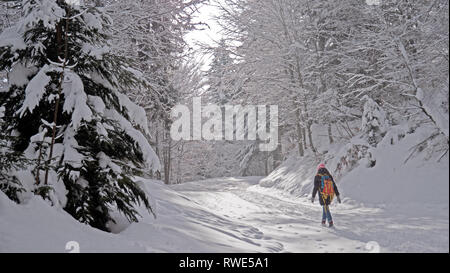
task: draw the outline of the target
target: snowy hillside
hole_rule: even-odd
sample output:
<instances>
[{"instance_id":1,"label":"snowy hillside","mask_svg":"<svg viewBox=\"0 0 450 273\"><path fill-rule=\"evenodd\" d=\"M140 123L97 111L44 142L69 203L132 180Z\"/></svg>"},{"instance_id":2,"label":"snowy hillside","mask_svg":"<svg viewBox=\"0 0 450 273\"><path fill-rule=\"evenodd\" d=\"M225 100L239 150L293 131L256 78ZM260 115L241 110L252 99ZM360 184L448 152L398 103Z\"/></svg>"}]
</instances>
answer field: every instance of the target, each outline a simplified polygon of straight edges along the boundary
<instances>
[{"instance_id":1,"label":"snowy hillside","mask_svg":"<svg viewBox=\"0 0 450 273\"><path fill-rule=\"evenodd\" d=\"M439 204L448 207L449 199L449 158L448 154L439 159L439 152L430 157L423 152L408 158L411 154L415 145L428 137L429 128L420 128L413 133L406 133L407 129L398 126L391 129L376 148L370 148L370 160L376 162L373 167L368 166L368 158L354 159L353 165L349 162L346 168L337 169L337 165L341 162L343 155L348 160L349 151L354 154L355 147L364 146L364 142L360 140L360 136L356 136L350 143L339 143L329 146L325 145L321 148L328 151L320 157L311 155L304 158L291 157L267 177L261 180L260 185L264 187L271 187L284 190L297 196L311 195L312 189L312 183L316 170L316 166L323 161L334 176L343 196L362 203L383 205L398 204ZM357 154L363 151L356 150Z\"/></svg>"}]
</instances>

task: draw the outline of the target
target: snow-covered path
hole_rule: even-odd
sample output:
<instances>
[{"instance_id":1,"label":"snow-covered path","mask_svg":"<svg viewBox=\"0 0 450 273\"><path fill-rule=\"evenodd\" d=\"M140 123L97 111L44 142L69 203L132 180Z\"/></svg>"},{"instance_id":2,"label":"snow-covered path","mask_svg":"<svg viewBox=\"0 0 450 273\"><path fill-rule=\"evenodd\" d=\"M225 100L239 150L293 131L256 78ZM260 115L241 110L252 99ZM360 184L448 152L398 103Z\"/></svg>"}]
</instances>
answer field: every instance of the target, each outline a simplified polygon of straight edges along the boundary
<instances>
[{"instance_id":1,"label":"snow-covered path","mask_svg":"<svg viewBox=\"0 0 450 273\"><path fill-rule=\"evenodd\" d=\"M423 208L419 210L409 211L410 215L402 209L391 209L369 208L346 203L342 204L332 204L331 209L336 225L336 229L325 228L320 226L321 208L316 201L313 205L307 198L297 198L273 189L262 188L257 184L260 178L224 178L188 183L172 186L176 191L193 200L201 206L221 216L229 221L227 225L223 226L219 223L214 223L212 219L207 220L208 224L218 229L255 245L255 251L280 252L360 252L377 251L377 245L372 242L378 242L380 251L432 252L437 251L447 252L449 245L449 238L448 207L440 210L435 207Z\"/></svg>"},{"instance_id":2,"label":"snow-covered path","mask_svg":"<svg viewBox=\"0 0 450 273\"><path fill-rule=\"evenodd\" d=\"M448 204L430 207L409 205L405 208L368 208L344 198L343 204L332 204L331 209L337 229L320 226L321 208L317 202L313 204L306 198L298 198L283 191L258 186L259 177L247 177L245 178L219 178L168 186L159 181L141 179L137 180L148 193L157 215L156 219L149 215L143 207L138 210L143 217L139 223L130 224L118 216L113 234L100 231L78 222L64 211L53 207L39 197L34 197L25 204L17 205L0 192L0 252L67 252L67 243L74 241L79 244L81 252L295 252L368 252L370 249L383 252L449 252L449 229ZM366 244L373 241L378 244Z\"/></svg>"}]
</instances>

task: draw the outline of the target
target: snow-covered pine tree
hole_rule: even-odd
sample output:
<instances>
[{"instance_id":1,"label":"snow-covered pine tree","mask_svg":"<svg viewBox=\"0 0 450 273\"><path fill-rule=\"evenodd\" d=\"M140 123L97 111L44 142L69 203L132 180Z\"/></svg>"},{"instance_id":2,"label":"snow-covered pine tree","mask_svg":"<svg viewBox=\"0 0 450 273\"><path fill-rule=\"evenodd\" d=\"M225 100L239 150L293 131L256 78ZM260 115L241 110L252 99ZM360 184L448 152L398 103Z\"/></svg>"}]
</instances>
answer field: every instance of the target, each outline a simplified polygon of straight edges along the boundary
<instances>
[{"instance_id":1,"label":"snow-covered pine tree","mask_svg":"<svg viewBox=\"0 0 450 273\"><path fill-rule=\"evenodd\" d=\"M146 194L131 178L145 170L159 170L159 161L142 131L148 133L147 117L144 110L133 103L121 92L126 88L138 88L139 84L136 71L130 68L126 59L114 55L109 51L108 36L111 20L101 9L82 5L72 5L63 0L23 0L24 15L17 24L4 30L0 39L0 68L9 70L9 90L0 94L0 106L4 108L4 123L1 130L17 138L9 145L12 150L25 153L26 158L36 160L38 164L27 166L29 175L21 179L29 191L39 192L41 186L48 187L46 194L54 206L61 206L77 220L103 230L108 230L107 224L112 220L111 211L116 209L125 215L129 221L137 221L138 213L134 207L142 202L148 210L152 212ZM49 179L45 178L47 170Z\"/></svg>"},{"instance_id":2,"label":"snow-covered pine tree","mask_svg":"<svg viewBox=\"0 0 450 273\"><path fill-rule=\"evenodd\" d=\"M17 152L12 151L8 145L13 137L7 135L0 131L0 190L7 194L12 201L19 202L19 194L25 190L17 177L12 174L12 171L16 170L23 167L26 161L22 154ZM0 106L0 127L2 127L5 108Z\"/></svg>"}]
</instances>

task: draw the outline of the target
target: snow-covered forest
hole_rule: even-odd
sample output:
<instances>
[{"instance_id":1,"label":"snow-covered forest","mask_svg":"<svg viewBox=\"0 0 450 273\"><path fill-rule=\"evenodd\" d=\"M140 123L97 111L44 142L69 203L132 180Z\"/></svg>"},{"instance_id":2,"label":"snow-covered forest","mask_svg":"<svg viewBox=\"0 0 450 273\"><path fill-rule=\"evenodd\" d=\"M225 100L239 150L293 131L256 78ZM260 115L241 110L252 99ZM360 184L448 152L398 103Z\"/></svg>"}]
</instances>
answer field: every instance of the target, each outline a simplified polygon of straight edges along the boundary
<instances>
[{"instance_id":1,"label":"snow-covered forest","mask_svg":"<svg viewBox=\"0 0 450 273\"><path fill-rule=\"evenodd\" d=\"M67 252L67 243L74 241L81 252L368 252L449 252L449 2L445 0L33 0L1 0L0 8L0 252ZM322 209L312 194L319 163L325 164L340 192L330 205L336 229L320 227ZM188 137L173 137L179 124ZM260 149L265 143L275 141L274 149ZM175 108L189 112L186 119ZM204 127L196 128L196 120ZM201 99L202 110L196 103Z\"/></svg>"}]
</instances>

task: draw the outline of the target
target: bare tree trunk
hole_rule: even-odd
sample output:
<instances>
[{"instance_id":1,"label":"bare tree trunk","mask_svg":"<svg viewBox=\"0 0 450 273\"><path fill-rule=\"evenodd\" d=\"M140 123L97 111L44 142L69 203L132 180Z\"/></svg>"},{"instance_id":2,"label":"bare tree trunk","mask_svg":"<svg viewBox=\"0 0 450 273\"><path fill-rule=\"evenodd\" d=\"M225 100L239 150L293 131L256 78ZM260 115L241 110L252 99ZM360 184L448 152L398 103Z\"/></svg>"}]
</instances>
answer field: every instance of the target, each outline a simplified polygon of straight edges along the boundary
<instances>
[{"instance_id":1,"label":"bare tree trunk","mask_svg":"<svg viewBox=\"0 0 450 273\"><path fill-rule=\"evenodd\" d=\"M330 124L328 124L328 129L329 143L332 144L334 143L334 140L332 134L332 125Z\"/></svg>"},{"instance_id":2,"label":"bare tree trunk","mask_svg":"<svg viewBox=\"0 0 450 273\"><path fill-rule=\"evenodd\" d=\"M308 122L307 130L308 132L308 136L311 148L314 153L318 152L317 151L314 146L313 144L312 133L311 129L312 123L313 122Z\"/></svg>"},{"instance_id":3,"label":"bare tree trunk","mask_svg":"<svg viewBox=\"0 0 450 273\"><path fill-rule=\"evenodd\" d=\"M282 159L282 151L281 138L282 126L278 126L278 144L276 149L273 153L273 168L275 169L279 166L281 165Z\"/></svg>"},{"instance_id":4,"label":"bare tree trunk","mask_svg":"<svg viewBox=\"0 0 450 273\"><path fill-rule=\"evenodd\" d=\"M170 184L170 180L171 160L171 140L167 121L165 121L164 132L165 145L164 150L164 180L165 184Z\"/></svg>"},{"instance_id":5,"label":"bare tree trunk","mask_svg":"<svg viewBox=\"0 0 450 273\"><path fill-rule=\"evenodd\" d=\"M156 141L156 147L155 152L158 157L159 158L161 159L162 158L161 147L163 143L162 144L161 138L164 138L164 136L161 136L160 131L161 128L157 125L159 125L159 121L157 124ZM163 129L161 130L163 133L164 135L164 131Z\"/></svg>"},{"instance_id":6,"label":"bare tree trunk","mask_svg":"<svg viewBox=\"0 0 450 273\"><path fill-rule=\"evenodd\" d=\"M301 124L301 120L300 109L297 108L296 112L297 116L297 120L296 125L298 140L298 151L300 156L303 157L304 155L303 139L302 134L302 129L300 125Z\"/></svg>"},{"instance_id":7,"label":"bare tree trunk","mask_svg":"<svg viewBox=\"0 0 450 273\"><path fill-rule=\"evenodd\" d=\"M300 126L304 120L302 120L302 114L300 108L300 95L298 95L297 98L297 105L298 103L297 112L297 120L298 118L297 127L297 132L299 136L299 140L298 142L299 148L299 152L300 156L304 156L304 151L307 149L306 138L305 128ZM296 60L296 64L297 80L303 91L304 89L303 77L300 68L300 61L297 55L295 59ZM306 107L306 103L304 109L305 113L307 111Z\"/></svg>"},{"instance_id":8,"label":"bare tree trunk","mask_svg":"<svg viewBox=\"0 0 450 273\"><path fill-rule=\"evenodd\" d=\"M156 121L154 125L155 127L155 152L159 160L164 163L164 159L162 154L161 153L160 145L161 147L160 129L160 125L159 121ZM158 170L155 172L155 176L157 180L161 180L161 170Z\"/></svg>"},{"instance_id":9,"label":"bare tree trunk","mask_svg":"<svg viewBox=\"0 0 450 273\"><path fill-rule=\"evenodd\" d=\"M179 150L180 152L178 156L177 169L177 174L176 183L179 184L181 183L181 162L183 157L184 151L184 147L185 143L182 139L181 142L182 140L181 146Z\"/></svg>"},{"instance_id":10,"label":"bare tree trunk","mask_svg":"<svg viewBox=\"0 0 450 273\"><path fill-rule=\"evenodd\" d=\"M306 128L308 135L309 143L312 151L315 153L317 152L315 148L313 143L312 134L311 130L312 122L313 121L309 120L309 116L307 111L307 104L305 103L304 102L305 116L307 123L307 128Z\"/></svg>"},{"instance_id":11,"label":"bare tree trunk","mask_svg":"<svg viewBox=\"0 0 450 273\"><path fill-rule=\"evenodd\" d=\"M307 150L308 148L306 140L306 130L303 126L301 129L302 137L303 142L304 150Z\"/></svg>"},{"instance_id":12,"label":"bare tree trunk","mask_svg":"<svg viewBox=\"0 0 450 273\"><path fill-rule=\"evenodd\" d=\"M270 158L269 152L265 152L265 176L269 175L269 156Z\"/></svg>"}]
</instances>

